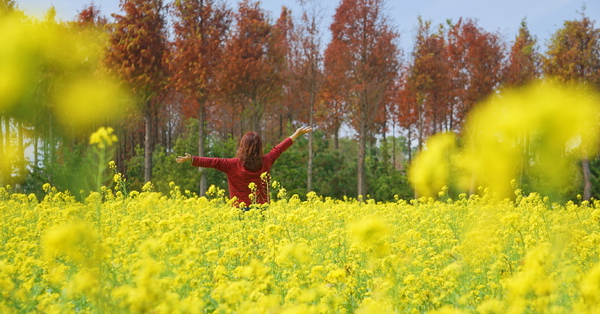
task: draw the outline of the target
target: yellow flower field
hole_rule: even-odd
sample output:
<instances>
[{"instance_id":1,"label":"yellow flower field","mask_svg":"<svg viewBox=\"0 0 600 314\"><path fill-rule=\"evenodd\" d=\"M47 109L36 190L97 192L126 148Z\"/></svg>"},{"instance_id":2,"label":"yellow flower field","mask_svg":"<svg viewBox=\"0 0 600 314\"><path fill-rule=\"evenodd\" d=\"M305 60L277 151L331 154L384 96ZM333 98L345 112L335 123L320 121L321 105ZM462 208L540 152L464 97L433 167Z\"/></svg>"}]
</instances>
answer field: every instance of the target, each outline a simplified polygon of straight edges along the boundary
<instances>
[{"instance_id":1,"label":"yellow flower field","mask_svg":"<svg viewBox=\"0 0 600 314\"><path fill-rule=\"evenodd\" d=\"M141 193L133 192L127 197L106 189L101 193L92 193L83 203L47 185L44 199L13 193L9 187L0 189L0 313L68 313L204 313L380 313L465 312L494 313L551 312L555 313L592 312L600 306L600 264L598 259L600 236L600 203L554 205L536 195L524 196L517 190L515 200L495 201L483 190L477 195L452 200L442 193L439 201L423 198L409 203L402 201L384 203L323 199L312 193L303 202L296 196L275 201L266 209L254 209L243 214L231 207L214 187L209 198L192 196L173 185L170 196L152 192L150 185Z\"/></svg>"}]
</instances>

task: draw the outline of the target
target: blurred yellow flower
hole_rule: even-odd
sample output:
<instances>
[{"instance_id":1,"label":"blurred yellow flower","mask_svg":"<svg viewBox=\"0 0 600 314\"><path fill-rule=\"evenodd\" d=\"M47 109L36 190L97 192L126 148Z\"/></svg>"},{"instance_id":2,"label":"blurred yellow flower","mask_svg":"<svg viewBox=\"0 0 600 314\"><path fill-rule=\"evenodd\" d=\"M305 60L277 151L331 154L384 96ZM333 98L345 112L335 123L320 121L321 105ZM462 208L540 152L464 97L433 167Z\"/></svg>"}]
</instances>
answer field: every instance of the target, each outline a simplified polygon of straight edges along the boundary
<instances>
[{"instance_id":1,"label":"blurred yellow flower","mask_svg":"<svg viewBox=\"0 0 600 314\"><path fill-rule=\"evenodd\" d=\"M71 297L82 295L95 296L97 292L98 288L98 274L93 271L87 269L83 269L73 276L73 277L69 282L67 286L67 295Z\"/></svg>"},{"instance_id":2,"label":"blurred yellow flower","mask_svg":"<svg viewBox=\"0 0 600 314\"><path fill-rule=\"evenodd\" d=\"M115 121L122 117L128 106L131 101L127 99L127 93L121 89L117 81L106 77L98 77L99 73L93 73L88 76L80 77L75 77L72 82L65 83L69 88L61 91L56 95L57 115L60 121L68 121L77 130L84 130L91 125L107 121Z\"/></svg>"},{"instance_id":3,"label":"blurred yellow flower","mask_svg":"<svg viewBox=\"0 0 600 314\"><path fill-rule=\"evenodd\" d=\"M440 133L430 137L427 142L425 149L420 153L413 163L408 173L408 177L413 184L417 195L422 196L434 196L445 186L449 184L449 179L451 176L453 168L453 159L456 152L455 135L452 133Z\"/></svg>"},{"instance_id":4,"label":"blurred yellow flower","mask_svg":"<svg viewBox=\"0 0 600 314\"><path fill-rule=\"evenodd\" d=\"M348 230L354 243L358 245L361 249L375 253L378 257L390 252L386 252L389 248L387 242L387 238L391 233L391 227L381 219L377 217L368 217L349 225Z\"/></svg>"},{"instance_id":5,"label":"blurred yellow flower","mask_svg":"<svg viewBox=\"0 0 600 314\"><path fill-rule=\"evenodd\" d=\"M409 177L419 195L433 196L445 185L472 192L479 186L490 188L493 193L502 198L513 196L513 187L511 183L520 175L519 171L528 166L540 180L530 182L538 192L552 192L563 186L573 184L577 161L597 155L600 130L598 119L600 112L600 95L584 86L560 85L550 80L535 83L525 88L503 91L498 95L475 107L469 115L466 121L461 141L461 149L457 150L454 138L451 134L433 135L427 142L424 150L418 154L409 171Z\"/></svg>"},{"instance_id":6,"label":"blurred yellow flower","mask_svg":"<svg viewBox=\"0 0 600 314\"><path fill-rule=\"evenodd\" d=\"M45 252L46 258L53 258L56 256L65 256L78 263L85 264L94 262L99 256L100 251L97 241L97 235L94 229L83 223L74 223L72 224L67 224L55 227L47 231L42 242Z\"/></svg>"},{"instance_id":7,"label":"blurred yellow flower","mask_svg":"<svg viewBox=\"0 0 600 314\"><path fill-rule=\"evenodd\" d=\"M119 84L118 79L109 75L102 65L102 58L106 33L89 29L85 31L77 27L68 27L52 21L41 22L24 16L19 12L12 14L3 13L0 22L0 37L4 41L0 48L0 110L18 117L33 120L36 114L49 112L55 115L62 126L76 132L83 132L93 125L121 119L132 103L130 94ZM39 106L47 103L53 103L47 110L39 110ZM42 101L36 99L36 95L46 98ZM38 93L41 86L46 89Z\"/></svg>"},{"instance_id":8,"label":"blurred yellow flower","mask_svg":"<svg viewBox=\"0 0 600 314\"><path fill-rule=\"evenodd\" d=\"M597 307L600 303L600 263L597 263L588 271L582 279L580 285L581 293L584 299L584 302L590 305Z\"/></svg>"}]
</instances>

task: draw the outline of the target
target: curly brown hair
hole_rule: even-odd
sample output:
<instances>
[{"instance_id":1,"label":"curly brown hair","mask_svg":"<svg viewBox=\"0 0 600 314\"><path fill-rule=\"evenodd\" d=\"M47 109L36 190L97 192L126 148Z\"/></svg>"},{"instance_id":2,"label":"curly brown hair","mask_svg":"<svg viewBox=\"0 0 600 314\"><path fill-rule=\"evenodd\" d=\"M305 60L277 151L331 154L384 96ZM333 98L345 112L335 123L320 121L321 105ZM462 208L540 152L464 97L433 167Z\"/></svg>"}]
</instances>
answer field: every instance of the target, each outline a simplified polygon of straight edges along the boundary
<instances>
[{"instance_id":1,"label":"curly brown hair","mask_svg":"<svg viewBox=\"0 0 600 314\"><path fill-rule=\"evenodd\" d=\"M262 142L261 138L259 134L253 131L249 131L241 138L239 146L237 152L236 157L239 158L243 166L248 170L254 172L260 170L262 167L263 159Z\"/></svg>"}]
</instances>

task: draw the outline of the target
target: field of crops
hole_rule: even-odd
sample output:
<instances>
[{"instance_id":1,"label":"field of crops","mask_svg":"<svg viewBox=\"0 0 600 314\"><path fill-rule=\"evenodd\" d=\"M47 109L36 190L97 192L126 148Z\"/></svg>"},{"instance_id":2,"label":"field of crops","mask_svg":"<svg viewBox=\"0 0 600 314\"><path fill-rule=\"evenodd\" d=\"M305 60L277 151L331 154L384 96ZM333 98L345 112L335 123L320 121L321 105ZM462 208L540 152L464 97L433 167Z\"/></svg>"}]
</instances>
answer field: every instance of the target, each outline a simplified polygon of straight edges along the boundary
<instances>
[{"instance_id":1,"label":"field of crops","mask_svg":"<svg viewBox=\"0 0 600 314\"><path fill-rule=\"evenodd\" d=\"M470 312L491 313L554 312L559 313L592 312L600 306L600 266L598 258L600 238L600 203L554 205L536 195L522 196L518 190L514 201L494 201L483 191L471 197L465 195L453 200L441 193L440 201L429 199L383 203L323 199L312 193L305 202L296 197L282 197L267 208L241 213L225 202L221 191L212 190L209 198L191 196L173 185L170 196L152 192L149 186L142 192L132 192L128 197L105 189L100 193L92 193L83 203L48 186L44 199L13 193L5 187L0 192L0 313L40 312L153 313L311 313Z\"/></svg>"}]
</instances>

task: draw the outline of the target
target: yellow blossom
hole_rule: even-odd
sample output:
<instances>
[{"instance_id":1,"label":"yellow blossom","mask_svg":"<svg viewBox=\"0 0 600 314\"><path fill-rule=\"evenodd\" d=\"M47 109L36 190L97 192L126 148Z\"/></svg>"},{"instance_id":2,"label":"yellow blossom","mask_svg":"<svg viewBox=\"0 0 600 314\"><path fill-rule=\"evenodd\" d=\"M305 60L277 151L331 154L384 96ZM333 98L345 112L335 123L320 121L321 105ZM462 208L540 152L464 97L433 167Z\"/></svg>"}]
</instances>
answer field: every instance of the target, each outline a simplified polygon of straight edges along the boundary
<instances>
[{"instance_id":1,"label":"yellow blossom","mask_svg":"<svg viewBox=\"0 0 600 314\"><path fill-rule=\"evenodd\" d=\"M0 187L0 240L3 257L0 261L0 312L13 313L27 308L40 312L92 312L182 313L208 311L230 313L300 312L305 313L370 313L375 312L421 313L448 312L517 313L526 312L591 313L598 305L599 275L597 258L600 244L599 203L571 202L552 206L538 194L520 195L518 201L500 201L487 195L483 188L480 195L462 195L452 201L421 198L408 202L359 202L353 199L337 200L311 193L307 200L294 195L289 201L273 202L264 213L242 213L230 204L192 195L179 198L147 190L116 198L108 191L91 193L80 201L48 184L46 193L41 199L15 192L11 187Z\"/></svg>"},{"instance_id":2,"label":"yellow blossom","mask_svg":"<svg viewBox=\"0 0 600 314\"><path fill-rule=\"evenodd\" d=\"M89 144L92 145L96 144L99 148L103 148L107 146L112 146L113 143L117 141L117 136L113 134L114 129L110 127L106 128L105 127L101 127L95 132L90 136Z\"/></svg>"}]
</instances>

